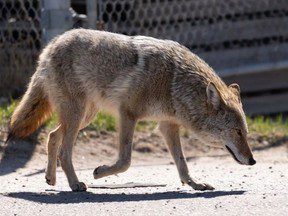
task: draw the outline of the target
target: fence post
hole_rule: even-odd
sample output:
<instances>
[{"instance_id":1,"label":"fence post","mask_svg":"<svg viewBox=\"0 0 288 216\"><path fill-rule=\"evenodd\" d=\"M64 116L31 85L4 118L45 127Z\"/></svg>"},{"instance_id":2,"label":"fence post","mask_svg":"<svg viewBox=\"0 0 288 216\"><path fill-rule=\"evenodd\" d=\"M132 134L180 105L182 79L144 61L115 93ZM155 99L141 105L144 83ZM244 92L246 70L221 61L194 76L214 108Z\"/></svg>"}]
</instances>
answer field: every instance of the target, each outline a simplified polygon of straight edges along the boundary
<instances>
[{"instance_id":1,"label":"fence post","mask_svg":"<svg viewBox=\"0 0 288 216\"><path fill-rule=\"evenodd\" d=\"M94 29L96 28L97 22L97 0L86 0L87 17L88 19L88 27Z\"/></svg>"},{"instance_id":2,"label":"fence post","mask_svg":"<svg viewBox=\"0 0 288 216\"><path fill-rule=\"evenodd\" d=\"M42 0L41 3L41 15L42 37L42 43L45 44L47 43L56 36L72 28L73 24L72 17L72 15L69 9L71 5L69 0Z\"/></svg>"}]
</instances>

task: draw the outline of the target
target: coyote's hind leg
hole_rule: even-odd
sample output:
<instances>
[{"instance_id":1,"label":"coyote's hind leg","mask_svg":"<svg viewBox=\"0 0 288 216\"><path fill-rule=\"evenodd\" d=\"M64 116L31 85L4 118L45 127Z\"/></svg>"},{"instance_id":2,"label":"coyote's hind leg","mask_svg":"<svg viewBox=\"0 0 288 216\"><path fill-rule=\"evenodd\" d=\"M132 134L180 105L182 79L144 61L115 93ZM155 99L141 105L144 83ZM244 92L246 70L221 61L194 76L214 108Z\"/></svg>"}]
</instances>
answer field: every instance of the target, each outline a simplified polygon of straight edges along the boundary
<instances>
[{"instance_id":1,"label":"coyote's hind leg","mask_svg":"<svg viewBox=\"0 0 288 216\"><path fill-rule=\"evenodd\" d=\"M63 135L62 144L59 156L62 168L66 175L69 183L70 188L74 191L87 191L87 186L83 182L79 182L77 175L76 175L72 161L72 153L73 147L77 137L80 126L84 116L84 109L83 104L79 100L78 103L74 102L66 106L61 110L60 117L61 124L63 128Z\"/></svg>"},{"instance_id":2,"label":"coyote's hind leg","mask_svg":"<svg viewBox=\"0 0 288 216\"><path fill-rule=\"evenodd\" d=\"M57 160L58 150L62 140L62 136L61 125L56 128L56 129L49 133L48 140L47 148L48 150L48 161L45 179L46 177L46 182L50 185L55 185L56 183L56 174Z\"/></svg>"},{"instance_id":3,"label":"coyote's hind leg","mask_svg":"<svg viewBox=\"0 0 288 216\"><path fill-rule=\"evenodd\" d=\"M107 166L105 165L97 167L94 171L94 178L97 179L110 175L117 174L126 171L129 167L131 163L131 159L132 145L133 135L136 122L136 121L133 117L129 116L126 112L122 112L120 116L119 147L119 157L116 163L111 166Z\"/></svg>"},{"instance_id":4,"label":"coyote's hind leg","mask_svg":"<svg viewBox=\"0 0 288 216\"><path fill-rule=\"evenodd\" d=\"M186 160L182 151L179 134L179 126L168 122L161 122L159 128L162 134L165 139L168 146L170 152L174 160L177 167L180 178L182 182L187 184L191 186L193 189L198 190L211 190L215 189L210 185L205 183L198 183L190 177L187 165Z\"/></svg>"}]
</instances>

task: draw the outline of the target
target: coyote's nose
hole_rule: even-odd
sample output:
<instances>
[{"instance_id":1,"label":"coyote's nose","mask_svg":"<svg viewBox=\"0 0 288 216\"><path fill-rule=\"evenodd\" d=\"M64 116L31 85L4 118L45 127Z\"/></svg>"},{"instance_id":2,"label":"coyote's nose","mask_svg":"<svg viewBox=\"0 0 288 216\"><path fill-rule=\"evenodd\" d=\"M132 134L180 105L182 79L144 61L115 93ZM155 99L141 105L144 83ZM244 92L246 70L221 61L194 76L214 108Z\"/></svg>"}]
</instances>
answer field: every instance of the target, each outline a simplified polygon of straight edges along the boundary
<instances>
[{"instance_id":1,"label":"coyote's nose","mask_svg":"<svg viewBox=\"0 0 288 216\"><path fill-rule=\"evenodd\" d=\"M249 165L253 165L257 163L256 162L252 157L249 159Z\"/></svg>"}]
</instances>

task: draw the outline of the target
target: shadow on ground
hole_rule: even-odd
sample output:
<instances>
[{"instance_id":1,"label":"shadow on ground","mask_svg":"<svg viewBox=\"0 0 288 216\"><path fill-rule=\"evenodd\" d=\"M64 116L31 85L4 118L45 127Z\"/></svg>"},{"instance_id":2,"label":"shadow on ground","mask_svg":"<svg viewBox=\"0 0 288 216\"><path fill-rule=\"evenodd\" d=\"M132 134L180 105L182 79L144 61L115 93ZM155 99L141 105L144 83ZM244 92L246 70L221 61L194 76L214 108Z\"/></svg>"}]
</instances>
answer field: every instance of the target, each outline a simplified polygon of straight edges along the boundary
<instances>
[{"instance_id":1,"label":"shadow on ground","mask_svg":"<svg viewBox=\"0 0 288 216\"><path fill-rule=\"evenodd\" d=\"M269 142L269 144L267 145L258 146L253 148L253 150L260 151L266 150L271 148L275 148L283 145L286 145L287 149L288 147L288 136L284 136L284 137L279 138Z\"/></svg>"},{"instance_id":2,"label":"shadow on ground","mask_svg":"<svg viewBox=\"0 0 288 216\"><path fill-rule=\"evenodd\" d=\"M230 196L243 195L246 191L241 190L237 191L216 191L202 192L190 193L178 191L162 192L158 192L150 194L97 194L90 192L81 192L77 193L73 192L46 193L20 192L1 194L5 196L22 199L34 202L50 204L59 204L80 203L84 203L93 202L97 203L114 202L120 202L143 201L168 200L177 199L181 199L206 198L206 199L219 197L224 196Z\"/></svg>"},{"instance_id":3,"label":"shadow on ground","mask_svg":"<svg viewBox=\"0 0 288 216\"><path fill-rule=\"evenodd\" d=\"M30 136L24 140L16 140L18 139L8 141L7 146L3 147L1 145L1 150L3 155L0 162L0 176L3 176L11 173L16 171L17 169L22 168L29 162L32 157L34 153L36 148L38 137L40 130L38 130Z\"/></svg>"}]
</instances>

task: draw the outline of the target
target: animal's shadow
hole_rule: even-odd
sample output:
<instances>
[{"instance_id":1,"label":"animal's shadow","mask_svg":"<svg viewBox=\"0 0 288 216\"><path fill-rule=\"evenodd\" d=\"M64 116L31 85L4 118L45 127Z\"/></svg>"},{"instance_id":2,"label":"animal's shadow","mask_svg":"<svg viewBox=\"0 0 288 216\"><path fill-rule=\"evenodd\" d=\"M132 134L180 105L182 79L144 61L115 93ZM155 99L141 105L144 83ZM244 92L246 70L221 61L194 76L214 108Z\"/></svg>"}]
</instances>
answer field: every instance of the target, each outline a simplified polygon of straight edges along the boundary
<instances>
[{"instance_id":1,"label":"animal's shadow","mask_svg":"<svg viewBox=\"0 0 288 216\"><path fill-rule=\"evenodd\" d=\"M1 147L0 151L2 151L3 155L0 161L0 176L2 176L7 175L16 171L17 169L25 167L25 166L31 159L36 149L36 145L39 144L37 140L40 132L41 128L35 132L27 138L26 138L22 140L14 138L13 138L7 142L7 146L3 147L4 146L0 146Z\"/></svg>"},{"instance_id":2,"label":"animal's shadow","mask_svg":"<svg viewBox=\"0 0 288 216\"><path fill-rule=\"evenodd\" d=\"M16 171L17 169L25 167L26 163L28 163L32 157L36 147L36 144L31 142L19 141L12 141L14 142L9 142L7 146L4 150L3 152L3 156L0 161L0 176L2 176L7 175ZM20 146L19 148L17 147ZM22 151L24 152L19 152Z\"/></svg>"},{"instance_id":3,"label":"animal's shadow","mask_svg":"<svg viewBox=\"0 0 288 216\"><path fill-rule=\"evenodd\" d=\"M3 194L5 196L22 199L30 201L39 203L54 204L82 203L86 203L91 202L95 203L116 202L146 201L164 200L181 199L205 198L207 199L219 197L224 196L230 196L243 195L246 191L240 190L238 191L212 191L191 193L187 192L179 191L159 192L148 194L139 194L135 193L131 194L121 194L123 193L115 194L107 194L109 193L102 194L98 194L90 192L79 192L77 193L73 192L45 193L23 192L18 192Z\"/></svg>"}]
</instances>

